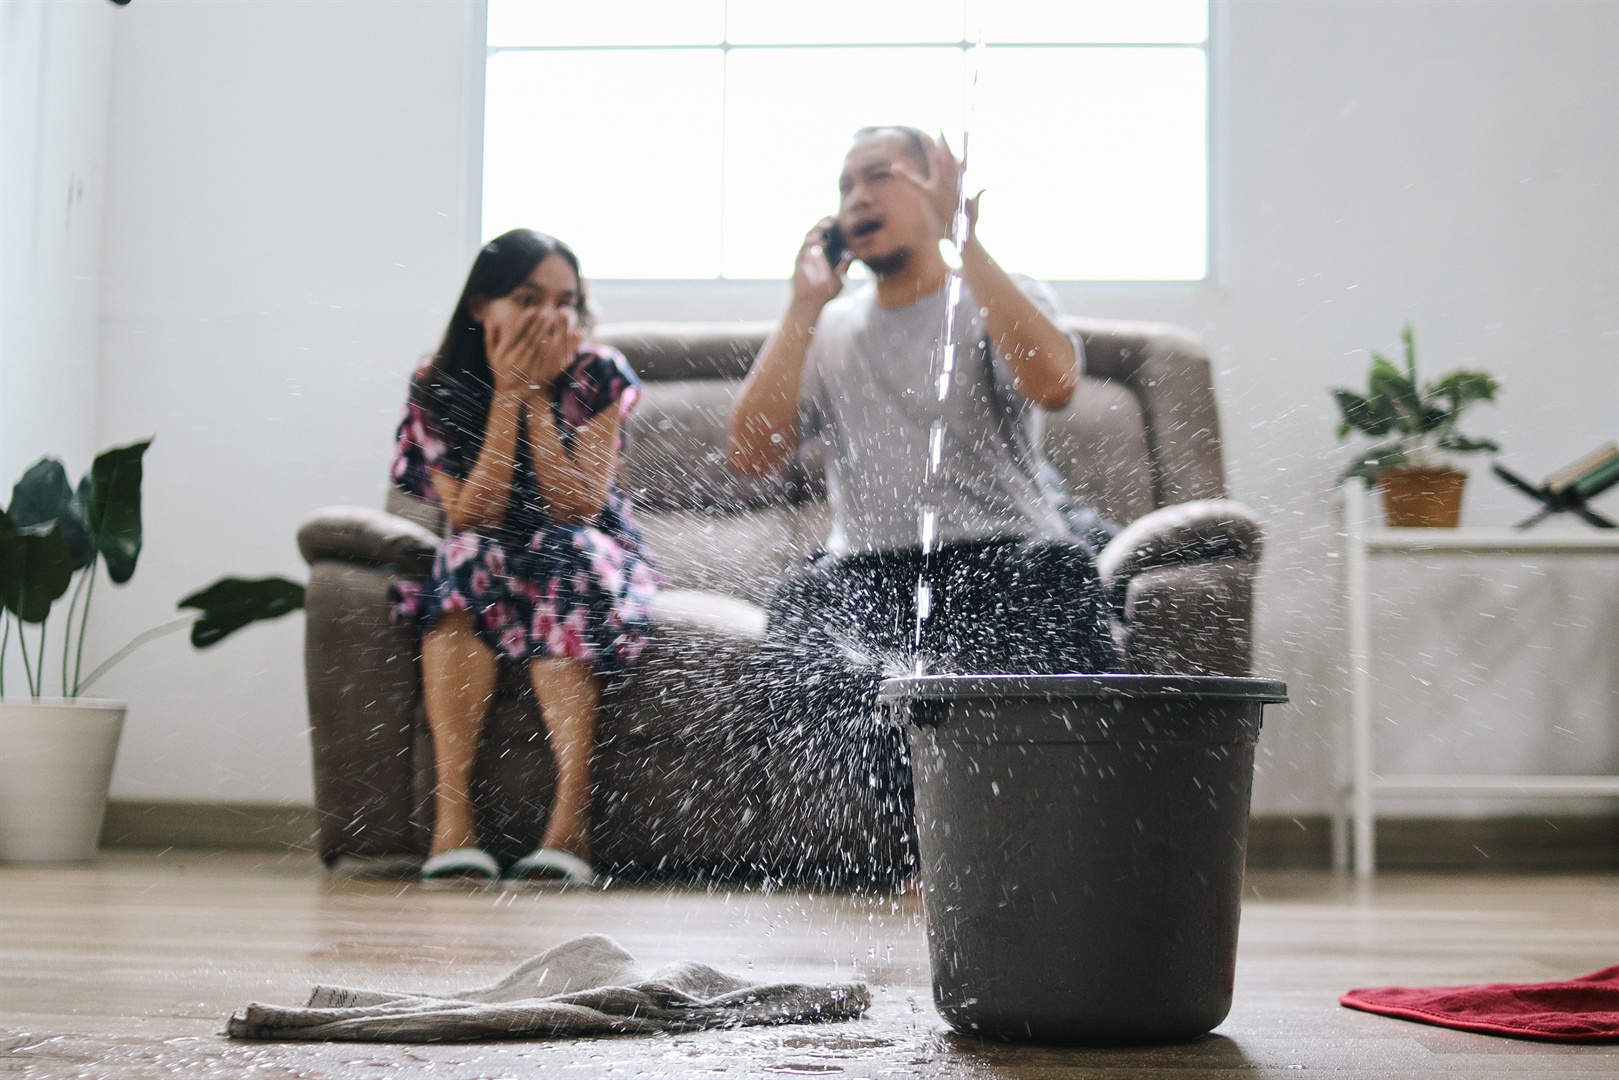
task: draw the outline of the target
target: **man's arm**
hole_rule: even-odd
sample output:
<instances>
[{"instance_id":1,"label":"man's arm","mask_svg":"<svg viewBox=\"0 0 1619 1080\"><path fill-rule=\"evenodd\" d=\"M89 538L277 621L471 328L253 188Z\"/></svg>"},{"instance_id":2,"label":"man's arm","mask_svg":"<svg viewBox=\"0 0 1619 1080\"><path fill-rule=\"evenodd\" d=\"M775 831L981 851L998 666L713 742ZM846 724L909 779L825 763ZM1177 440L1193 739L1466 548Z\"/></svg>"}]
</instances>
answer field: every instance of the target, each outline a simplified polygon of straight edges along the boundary
<instances>
[{"instance_id":1,"label":"man's arm","mask_svg":"<svg viewBox=\"0 0 1619 1080\"><path fill-rule=\"evenodd\" d=\"M832 223L827 218L810 231L800 249L792 286L792 300L778 327L766 341L742 387L730 416L728 450L731 466L745 476L767 476L792 462L799 446L798 411L800 388L807 351L822 310L842 289L842 272L848 268L847 255L837 268L828 264L822 247L824 230Z\"/></svg>"},{"instance_id":2,"label":"man's arm","mask_svg":"<svg viewBox=\"0 0 1619 1080\"><path fill-rule=\"evenodd\" d=\"M1034 404L1051 410L1068 404L1081 376L1073 343L1054 321L1032 302L983 247L975 235L981 194L967 200L967 239L960 252L963 279L984 311L985 327L994 350L1006 362L1018 391ZM926 178L904 163L897 163L894 170L924 191L940 236L948 236L959 205L962 167L943 139L928 139L924 147L930 166Z\"/></svg>"},{"instance_id":3,"label":"man's arm","mask_svg":"<svg viewBox=\"0 0 1619 1080\"><path fill-rule=\"evenodd\" d=\"M985 328L996 353L1005 360L1017 390L1036 405L1054 410L1068 404L1078 384L1080 373L1072 340L1038 307L984 249L975 236L971 236L961 253L963 279L984 311Z\"/></svg>"}]
</instances>

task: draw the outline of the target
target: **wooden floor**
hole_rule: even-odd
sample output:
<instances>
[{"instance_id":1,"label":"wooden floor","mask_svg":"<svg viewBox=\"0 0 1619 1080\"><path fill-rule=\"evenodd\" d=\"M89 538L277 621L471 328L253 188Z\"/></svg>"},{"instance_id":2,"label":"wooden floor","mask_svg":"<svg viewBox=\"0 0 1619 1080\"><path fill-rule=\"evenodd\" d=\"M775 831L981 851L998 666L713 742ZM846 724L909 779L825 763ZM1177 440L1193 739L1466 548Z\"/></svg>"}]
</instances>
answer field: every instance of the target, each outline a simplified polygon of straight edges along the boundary
<instances>
[{"instance_id":1,"label":"wooden floor","mask_svg":"<svg viewBox=\"0 0 1619 1080\"><path fill-rule=\"evenodd\" d=\"M1453 1032L1352 1012L1335 1001L1350 986L1561 979L1619 962L1619 877L1389 876L1366 888L1324 874L1253 873L1243 920L1236 1004L1228 1021L1211 1037L1175 1048L1105 1051L989 1045L950 1036L931 1007L920 904L914 897L689 890L616 890L601 894L429 891L408 883L328 879L306 856L115 852L84 868L0 867L0 1077L489 1078L544 1075L565 1077L938 1076L985 1078L1219 1076L1466 1077L1619 1076L1619 1046L1563 1047ZM875 1004L867 1019L845 1024L577 1041L440 1046L235 1043L219 1035L226 1014L248 1000L299 1004L314 981L408 989L458 988L484 981L556 943L583 932L608 932L649 964L694 957L729 969L829 979L860 972L873 986Z\"/></svg>"}]
</instances>

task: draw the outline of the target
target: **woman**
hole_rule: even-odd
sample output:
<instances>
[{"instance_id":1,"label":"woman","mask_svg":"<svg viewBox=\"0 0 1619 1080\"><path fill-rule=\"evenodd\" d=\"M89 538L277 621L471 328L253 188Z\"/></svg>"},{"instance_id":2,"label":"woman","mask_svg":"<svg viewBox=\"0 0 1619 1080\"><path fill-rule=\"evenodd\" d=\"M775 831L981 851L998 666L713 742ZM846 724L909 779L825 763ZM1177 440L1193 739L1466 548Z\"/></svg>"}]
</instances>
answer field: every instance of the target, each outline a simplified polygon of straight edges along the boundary
<instances>
[{"instance_id":1,"label":"woman","mask_svg":"<svg viewBox=\"0 0 1619 1080\"><path fill-rule=\"evenodd\" d=\"M508 869L507 877L587 885L595 879L589 860L590 762L603 679L624 671L644 647L656 582L627 502L615 485L623 419L637 400L639 383L623 357L610 348L582 343L589 316L577 258L566 244L521 228L489 242L476 259L439 349L413 377L406 417L399 428L392 478L403 491L441 504L450 527L427 582L395 590L394 615L421 631L424 699L436 755L435 828L422 878L492 880L501 874L497 862L478 846L469 788L478 741L496 681L498 658L526 663L557 767L556 796L541 846Z\"/></svg>"}]
</instances>

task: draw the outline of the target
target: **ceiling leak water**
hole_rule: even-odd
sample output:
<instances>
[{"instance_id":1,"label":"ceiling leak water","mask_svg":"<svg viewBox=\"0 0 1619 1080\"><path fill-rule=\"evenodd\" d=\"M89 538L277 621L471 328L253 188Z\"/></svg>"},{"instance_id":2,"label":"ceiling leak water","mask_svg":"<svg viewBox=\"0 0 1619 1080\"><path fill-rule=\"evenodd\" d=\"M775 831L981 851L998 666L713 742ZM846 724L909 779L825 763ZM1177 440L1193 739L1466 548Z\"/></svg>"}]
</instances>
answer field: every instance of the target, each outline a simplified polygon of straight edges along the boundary
<instances>
[{"instance_id":1,"label":"ceiling leak water","mask_svg":"<svg viewBox=\"0 0 1619 1080\"><path fill-rule=\"evenodd\" d=\"M937 372L934 382L936 403L942 415L930 425L923 489L918 494L918 543L922 553L922 567L917 579L914 598L915 620L908 671L888 669L894 674L925 675L931 666L924 652L924 633L933 614L934 571L933 554L939 539L939 509L943 502L933 489L940 482L948 431L943 415L955 382L958 347L956 323L963 285L961 256L970 234L968 171L971 167L971 137L974 126L985 46L981 37L969 54L965 115L961 148L962 174L956 178L957 192L955 212L950 223L950 237L940 241L940 251L949 269L944 316L937 352Z\"/></svg>"}]
</instances>

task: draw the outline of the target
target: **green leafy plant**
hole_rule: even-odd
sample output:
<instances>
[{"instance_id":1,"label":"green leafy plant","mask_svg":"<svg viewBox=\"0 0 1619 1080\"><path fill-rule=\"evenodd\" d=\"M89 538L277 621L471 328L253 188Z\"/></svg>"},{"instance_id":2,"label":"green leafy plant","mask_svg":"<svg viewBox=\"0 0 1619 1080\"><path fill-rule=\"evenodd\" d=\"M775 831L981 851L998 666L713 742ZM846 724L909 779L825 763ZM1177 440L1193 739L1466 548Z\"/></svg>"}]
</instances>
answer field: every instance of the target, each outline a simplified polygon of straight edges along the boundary
<instances>
[{"instance_id":1,"label":"green leafy plant","mask_svg":"<svg viewBox=\"0 0 1619 1080\"><path fill-rule=\"evenodd\" d=\"M248 580L227 577L181 600L178 607L192 612L139 635L86 675L83 670L85 636L100 566L114 584L124 584L133 577L143 545L141 493L144 455L151 439L102 452L75 489L60 461L46 457L32 466L14 486L10 506L0 514L0 696L6 696L5 671L14 625L29 695L38 700L45 690L50 617L58 600L72 591L60 640L60 691L63 698L77 697L126 656L149 641L189 626L194 646L209 647L252 622L278 617L303 606L304 587L282 578ZM37 626L34 649L29 648L30 626Z\"/></svg>"},{"instance_id":2,"label":"green leafy plant","mask_svg":"<svg viewBox=\"0 0 1619 1080\"><path fill-rule=\"evenodd\" d=\"M1468 438L1455 429L1462 412L1476 403L1493 402L1501 386L1493 376L1479 371L1454 371L1424 385L1418 379L1412 327L1408 323L1402 334L1406 361L1403 370L1381 354L1373 353L1367 391L1363 394L1340 387L1331 392L1342 414L1337 436L1346 440L1355 430L1380 441L1361 451L1339 480L1358 478L1371 486L1379 473L1395 469L1444 467L1446 453L1499 452L1499 446L1493 440Z\"/></svg>"}]
</instances>

